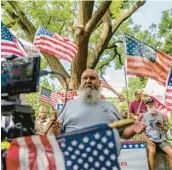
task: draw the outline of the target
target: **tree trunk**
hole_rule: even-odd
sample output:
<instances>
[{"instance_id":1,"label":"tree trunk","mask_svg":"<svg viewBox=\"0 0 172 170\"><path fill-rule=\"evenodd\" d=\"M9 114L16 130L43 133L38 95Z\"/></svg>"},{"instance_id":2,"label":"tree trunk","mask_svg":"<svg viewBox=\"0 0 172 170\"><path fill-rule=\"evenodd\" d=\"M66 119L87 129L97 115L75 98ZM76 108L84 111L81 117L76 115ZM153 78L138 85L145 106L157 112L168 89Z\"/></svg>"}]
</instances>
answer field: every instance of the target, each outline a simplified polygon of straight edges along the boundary
<instances>
[{"instance_id":1,"label":"tree trunk","mask_svg":"<svg viewBox=\"0 0 172 170\"><path fill-rule=\"evenodd\" d=\"M71 82L72 89L78 89L83 71L87 68L87 64L88 48L88 40L89 40L87 36L85 36L83 31L79 32L77 31L75 31L79 33L74 37L76 37L76 41L78 46L78 51L77 55L75 59L72 63L71 81L72 83Z\"/></svg>"}]
</instances>

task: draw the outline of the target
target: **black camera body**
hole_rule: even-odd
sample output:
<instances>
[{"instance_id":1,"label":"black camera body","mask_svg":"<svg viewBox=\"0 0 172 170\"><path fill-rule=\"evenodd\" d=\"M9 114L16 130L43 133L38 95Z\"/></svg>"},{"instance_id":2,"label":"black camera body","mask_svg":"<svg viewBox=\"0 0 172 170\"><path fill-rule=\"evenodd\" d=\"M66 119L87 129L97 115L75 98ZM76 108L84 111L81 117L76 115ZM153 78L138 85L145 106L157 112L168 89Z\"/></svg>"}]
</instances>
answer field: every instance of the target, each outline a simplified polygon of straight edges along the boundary
<instances>
[{"instance_id":1,"label":"black camera body","mask_svg":"<svg viewBox=\"0 0 172 170\"><path fill-rule=\"evenodd\" d=\"M32 57L34 58L28 57L26 58L14 59L14 57L5 61L1 61L1 142L6 141L11 142L13 138L18 137L33 135L35 134L34 128L35 120L35 113L32 107L28 105L21 104L19 97L20 93L24 93L37 92L39 83L40 63L40 57ZM4 170L6 169L6 157L8 150L6 149L1 150L1 169Z\"/></svg>"},{"instance_id":2,"label":"black camera body","mask_svg":"<svg viewBox=\"0 0 172 170\"><path fill-rule=\"evenodd\" d=\"M1 119L1 132L2 136L1 140L6 140L11 141L13 138L18 137L32 135L34 134L34 128L35 116L34 111L32 107L28 105L21 104L19 97L20 93L25 93L36 92L38 88L39 83L40 61L40 57L26 57L28 58L23 58L11 60L2 61L1 64ZM11 127L5 125L9 123L13 124L12 125ZM3 124L2 120L4 120L4 126L2 126Z\"/></svg>"}]
</instances>

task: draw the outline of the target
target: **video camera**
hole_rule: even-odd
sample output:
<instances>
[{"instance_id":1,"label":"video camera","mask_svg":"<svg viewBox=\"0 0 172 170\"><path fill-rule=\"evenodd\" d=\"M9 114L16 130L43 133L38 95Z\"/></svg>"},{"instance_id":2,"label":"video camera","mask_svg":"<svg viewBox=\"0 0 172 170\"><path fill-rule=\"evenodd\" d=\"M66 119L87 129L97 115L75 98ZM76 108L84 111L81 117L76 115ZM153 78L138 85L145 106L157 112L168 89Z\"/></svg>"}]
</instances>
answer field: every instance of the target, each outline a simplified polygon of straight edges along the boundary
<instances>
[{"instance_id":1,"label":"video camera","mask_svg":"<svg viewBox=\"0 0 172 170\"><path fill-rule=\"evenodd\" d=\"M3 61L1 63L1 114L2 112L1 120L1 124L2 124L1 128L2 140L6 139L10 141L15 137L33 135L34 133L34 122L35 120L34 111L31 106L22 104L21 103L19 99L19 95L22 93L26 93L35 92L38 90L39 81L40 63L40 58L39 56L37 57L32 57L34 58L29 57L25 58L15 59ZM12 122L13 126L9 127L11 120L14 122Z\"/></svg>"}]
</instances>

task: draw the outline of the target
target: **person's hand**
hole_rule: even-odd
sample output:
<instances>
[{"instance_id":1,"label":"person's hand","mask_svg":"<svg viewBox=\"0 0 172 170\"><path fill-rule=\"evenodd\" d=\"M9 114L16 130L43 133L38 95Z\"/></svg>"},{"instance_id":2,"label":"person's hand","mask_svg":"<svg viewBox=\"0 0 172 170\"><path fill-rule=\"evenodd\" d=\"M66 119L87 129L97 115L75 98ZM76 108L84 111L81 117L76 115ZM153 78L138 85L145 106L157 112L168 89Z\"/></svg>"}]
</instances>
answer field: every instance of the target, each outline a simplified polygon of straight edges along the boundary
<instances>
[{"instance_id":1,"label":"person's hand","mask_svg":"<svg viewBox=\"0 0 172 170\"><path fill-rule=\"evenodd\" d=\"M167 127L162 125L160 128L164 131L167 131L169 129Z\"/></svg>"},{"instance_id":2,"label":"person's hand","mask_svg":"<svg viewBox=\"0 0 172 170\"><path fill-rule=\"evenodd\" d=\"M137 115L135 115L132 113L130 113L130 118L131 118L135 120L137 119Z\"/></svg>"},{"instance_id":3,"label":"person's hand","mask_svg":"<svg viewBox=\"0 0 172 170\"><path fill-rule=\"evenodd\" d=\"M55 121L54 121L49 131L48 130L48 134L54 134L56 136L60 134L61 128L61 123L57 120Z\"/></svg>"},{"instance_id":4,"label":"person's hand","mask_svg":"<svg viewBox=\"0 0 172 170\"><path fill-rule=\"evenodd\" d=\"M142 132L146 130L145 129L147 125L142 119L143 117L143 115L140 115L136 118L138 119L134 122L133 127L134 132L137 133L137 134Z\"/></svg>"}]
</instances>

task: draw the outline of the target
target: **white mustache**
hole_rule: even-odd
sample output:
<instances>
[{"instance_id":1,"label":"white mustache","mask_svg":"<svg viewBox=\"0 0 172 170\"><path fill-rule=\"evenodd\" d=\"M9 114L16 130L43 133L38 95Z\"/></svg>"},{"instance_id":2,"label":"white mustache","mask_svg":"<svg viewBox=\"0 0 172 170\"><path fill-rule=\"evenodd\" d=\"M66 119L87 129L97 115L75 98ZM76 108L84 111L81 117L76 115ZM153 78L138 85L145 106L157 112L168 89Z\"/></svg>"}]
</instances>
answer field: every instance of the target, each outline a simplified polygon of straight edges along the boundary
<instances>
[{"instance_id":1,"label":"white mustache","mask_svg":"<svg viewBox=\"0 0 172 170\"><path fill-rule=\"evenodd\" d=\"M85 84L85 87L89 87L93 88L93 85L91 84Z\"/></svg>"}]
</instances>

